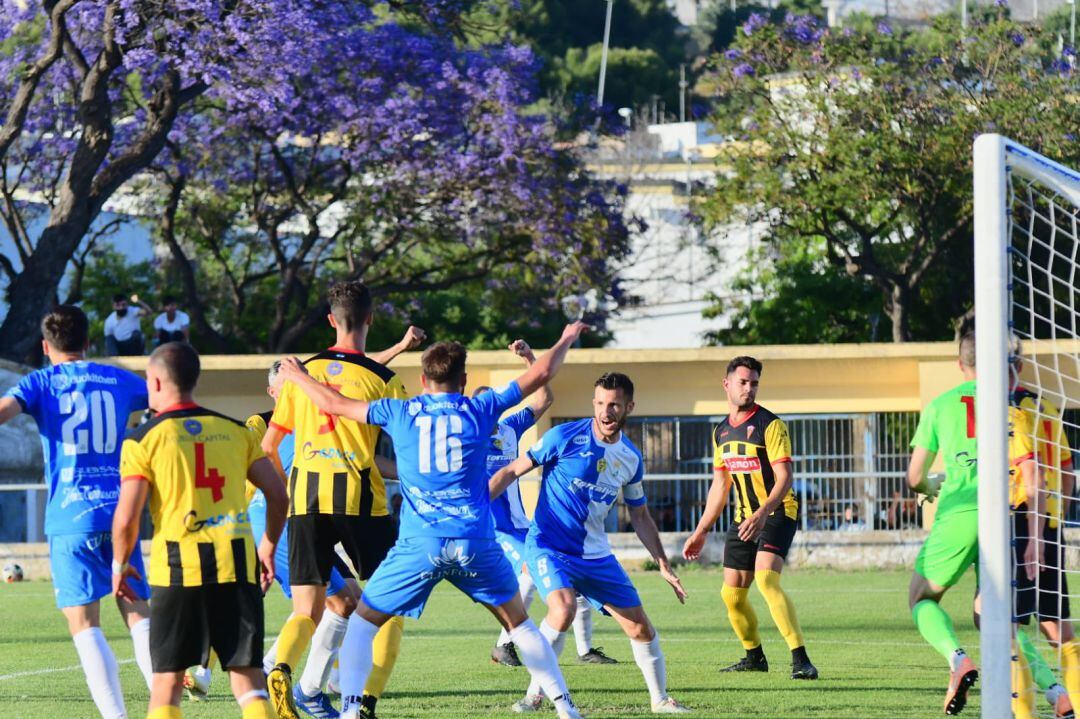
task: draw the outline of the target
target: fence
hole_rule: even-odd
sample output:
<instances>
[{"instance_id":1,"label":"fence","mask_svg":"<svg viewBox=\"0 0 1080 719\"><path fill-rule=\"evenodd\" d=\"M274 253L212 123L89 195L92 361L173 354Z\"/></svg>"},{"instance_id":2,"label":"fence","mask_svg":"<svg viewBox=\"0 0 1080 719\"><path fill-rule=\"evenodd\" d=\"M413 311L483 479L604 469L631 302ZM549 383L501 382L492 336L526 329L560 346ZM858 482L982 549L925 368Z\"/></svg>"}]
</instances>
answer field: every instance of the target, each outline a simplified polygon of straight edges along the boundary
<instances>
[{"instance_id":1,"label":"fence","mask_svg":"<svg viewBox=\"0 0 1080 719\"><path fill-rule=\"evenodd\" d=\"M801 529L860 531L875 529L900 529L921 526L921 510L905 479L909 447L918 419L917 412L785 415L793 445L794 490L799 500ZM628 437L642 450L646 465L647 492L652 513L661 531L692 531L703 513L712 474L711 430L718 416L630 417L625 430ZM0 485L0 542L41 541L45 501L44 486L35 481ZM1080 445L1080 408L1065 411L1065 426L1073 449ZM620 501L607 520L608 531L630 531L627 511ZM733 514L730 504L716 526L721 532L729 526ZM1080 523L1080 503L1072 502L1069 523ZM393 451L385 441L380 451ZM556 424L575 418L556 418Z\"/></svg>"}]
</instances>

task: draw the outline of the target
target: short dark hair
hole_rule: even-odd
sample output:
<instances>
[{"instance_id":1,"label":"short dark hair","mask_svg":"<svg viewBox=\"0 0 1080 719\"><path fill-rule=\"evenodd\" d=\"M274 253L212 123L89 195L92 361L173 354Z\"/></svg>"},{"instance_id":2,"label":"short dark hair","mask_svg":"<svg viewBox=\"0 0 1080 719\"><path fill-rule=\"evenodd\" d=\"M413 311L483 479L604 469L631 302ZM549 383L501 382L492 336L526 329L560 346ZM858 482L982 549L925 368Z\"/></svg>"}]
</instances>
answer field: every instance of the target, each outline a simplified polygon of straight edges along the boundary
<instances>
[{"instance_id":1,"label":"short dark hair","mask_svg":"<svg viewBox=\"0 0 1080 719\"><path fill-rule=\"evenodd\" d=\"M149 361L163 368L170 379L182 393L188 393L194 390L200 373L200 360L197 351L189 344L185 342L175 341L163 344L153 351Z\"/></svg>"},{"instance_id":2,"label":"short dark hair","mask_svg":"<svg viewBox=\"0 0 1080 719\"><path fill-rule=\"evenodd\" d=\"M162 306L173 304L177 304L177 301L174 295L164 295L161 300Z\"/></svg>"},{"instance_id":3,"label":"short dark hair","mask_svg":"<svg viewBox=\"0 0 1080 719\"><path fill-rule=\"evenodd\" d=\"M428 380L440 384L460 384L465 371L467 351L464 346L455 341L441 341L430 346L422 353L421 362L423 374Z\"/></svg>"},{"instance_id":4,"label":"short dark hair","mask_svg":"<svg viewBox=\"0 0 1080 719\"><path fill-rule=\"evenodd\" d=\"M42 319L40 327L43 338L52 347L61 352L80 352L86 348L89 335L89 322L85 313L79 308L73 305L59 305L52 310Z\"/></svg>"},{"instance_id":5,"label":"short dark hair","mask_svg":"<svg viewBox=\"0 0 1080 719\"><path fill-rule=\"evenodd\" d=\"M127 297L125 294L117 293L112 296L112 302L115 303L122 301L127 301Z\"/></svg>"},{"instance_id":6,"label":"short dark hair","mask_svg":"<svg viewBox=\"0 0 1080 719\"><path fill-rule=\"evenodd\" d=\"M372 301L370 293L364 282L357 280L335 282L329 289L327 294L330 311L339 325L346 331L351 331L365 322L372 310Z\"/></svg>"},{"instance_id":7,"label":"short dark hair","mask_svg":"<svg viewBox=\"0 0 1080 719\"><path fill-rule=\"evenodd\" d=\"M617 390L621 389L627 398L632 400L634 396L634 385L628 375L617 372L606 372L599 377L594 384L594 388L599 387L608 390Z\"/></svg>"},{"instance_id":8,"label":"short dark hair","mask_svg":"<svg viewBox=\"0 0 1080 719\"><path fill-rule=\"evenodd\" d=\"M750 356L737 356L729 362L726 369L725 376L731 375L737 368L744 367L761 375L763 367L761 362L755 358Z\"/></svg>"},{"instance_id":9,"label":"short dark hair","mask_svg":"<svg viewBox=\"0 0 1080 719\"><path fill-rule=\"evenodd\" d=\"M964 367L972 368L976 368L976 350L975 331L973 326L962 333L959 341L958 352L959 360Z\"/></svg>"}]
</instances>

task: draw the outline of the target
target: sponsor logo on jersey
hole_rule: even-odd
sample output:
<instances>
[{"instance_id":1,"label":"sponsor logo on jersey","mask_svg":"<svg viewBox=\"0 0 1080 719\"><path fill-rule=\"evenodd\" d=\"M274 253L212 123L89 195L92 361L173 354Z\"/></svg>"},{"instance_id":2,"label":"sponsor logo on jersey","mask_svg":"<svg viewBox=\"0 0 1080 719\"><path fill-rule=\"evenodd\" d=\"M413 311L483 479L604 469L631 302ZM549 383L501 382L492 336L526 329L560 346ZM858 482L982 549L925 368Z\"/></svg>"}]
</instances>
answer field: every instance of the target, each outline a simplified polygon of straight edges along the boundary
<instances>
[{"instance_id":1,"label":"sponsor logo on jersey","mask_svg":"<svg viewBox=\"0 0 1080 719\"><path fill-rule=\"evenodd\" d=\"M189 533L197 532L201 531L205 528L211 528L223 526L245 525L249 523L249 516L247 512L243 511L236 513L225 513L204 519L200 519L196 511L192 509L184 518L184 526Z\"/></svg>"},{"instance_id":2,"label":"sponsor logo on jersey","mask_svg":"<svg viewBox=\"0 0 1080 719\"><path fill-rule=\"evenodd\" d=\"M410 416L415 416L419 414L422 408L421 403L414 401L407 404L407 410Z\"/></svg>"},{"instance_id":3,"label":"sponsor logo on jersey","mask_svg":"<svg viewBox=\"0 0 1080 719\"><path fill-rule=\"evenodd\" d=\"M203 427L199 421L194 419L189 419L184 421L183 426L186 431L193 436L201 434Z\"/></svg>"},{"instance_id":4,"label":"sponsor logo on jersey","mask_svg":"<svg viewBox=\"0 0 1080 719\"><path fill-rule=\"evenodd\" d=\"M752 472L761 470L761 463L758 457L732 457L730 458L725 458L725 463L729 471L734 472Z\"/></svg>"},{"instance_id":5,"label":"sponsor logo on jersey","mask_svg":"<svg viewBox=\"0 0 1080 719\"><path fill-rule=\"evenodd\" d=\"M578 435L573 438L573 444L587 444L589 441L589 437L585 435Z\"/></svg>"},{"instance_id":6,"label":"sponsor logo on jersey","mask_svg":"<svg viewBox=\"0 0 1080 719\"><path fill-rule=\"evenodd\" d=\"M327 367L327 373L333 376L337 376L343 372L344 368L341 362L334 361L330 363Z\"/></svg>"},{"instance_id":7,"label":"sponsor logo on jersey","mask_svg":"<svg viewBox=\"0 0 1080 719\"><path fill-rule=\"evenodd\" d=\"M332 447L319 449L314 447L313 443L309 441L302 446L302 455L304 459L309 460L315 459L316 457L333 460L346 460L351 462L356 460L357 454L355 451L347 451Z\"/></svg>"},{"instance_id":8,"label":"sponsor logo on jersey","mask_svg":"<svg viewBox=\"0 0 1080 719\"><path fill-rule=\"evenodd\" d=\"M473 561L474 556L465 554L465 548L457 544L456 540L449 540L441 549L438 555L427 554L433 569L422 573L422 577L426 579L436 578L459 577L475 578L479 573L466 568Z\"/></svg>"},{"instance_id":9,"label":"sponsor logo on jersey","mask_svg":"<svg viewBox=\"0 0 1080 719\"><path fill-rule=\"evenodd\" d=\"M95 383L100 384L117 385L118 382L116 377L107 376L94 373L86 373L78 375L69 375L62 372L58 372L51 375L49 380L50 388L57 392L61 392L68 389L73 385Z\"/></svg>"}]
</instances>

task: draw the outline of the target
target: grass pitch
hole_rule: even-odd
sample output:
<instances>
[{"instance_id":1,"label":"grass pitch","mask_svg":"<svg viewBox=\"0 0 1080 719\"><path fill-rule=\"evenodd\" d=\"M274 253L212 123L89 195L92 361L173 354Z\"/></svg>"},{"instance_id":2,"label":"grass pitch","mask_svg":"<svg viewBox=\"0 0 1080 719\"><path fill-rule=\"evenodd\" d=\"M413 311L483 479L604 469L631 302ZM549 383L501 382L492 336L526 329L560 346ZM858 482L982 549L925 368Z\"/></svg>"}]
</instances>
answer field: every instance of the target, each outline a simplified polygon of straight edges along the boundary
<instances>
[{"instance_id":1,"label":"grass pitch","mask_svg":"<svg viewBox=\"0 0 1080 719\"><path fill-rule=\"evenodd\" d=\"M817 682L794 682L787 677L791 657L756 590L751 592L771 670L768 674L740 675L718 674L717 667L740 658L742 651L730 629L720 597L721 573L684 567L682 577L691 599L682 607L656 572L632 573L647 611L659 630L667 662L670 692L702 717L777 719L805 718L931 717L940 715L947 674L945 662L917 635L906 606L907 572L844 573L806 570L785 572L784 585L796 602L810 655L822 675ZM407 621L401 657L378 713L384 718L511 717L510 705L520 697L529 680L525 670L491 665L487 655L498 631L493 617L444 582L435 592L421 621ZM55 608L50 585L42 581L0 586L0 707L6 716L22 719L93 719L97 717L61 614ZM622 662L612 666L580 665L574 660L574 640L569 636L561 665L577 702L589 717L633 717L649 715L647 693L626 639L612 620L596 615L594 643ZM148 695L134 662L131 641L112 606L103 606L104 630L120 662L129 715L134 719L144 716ZM210 702L183 704L185 717L211 719L240 716L223 676L217 675ZM969 615L974 580L969 577L945 601L966 647L976 649L978 640ZM275 587L267 598L268 636L274 636L289 612L288 603ZM964 716L978 717L979 703L977 687ZM539 622L544 607L536 601L532 614Z\"/></svg>"}]
</instances>

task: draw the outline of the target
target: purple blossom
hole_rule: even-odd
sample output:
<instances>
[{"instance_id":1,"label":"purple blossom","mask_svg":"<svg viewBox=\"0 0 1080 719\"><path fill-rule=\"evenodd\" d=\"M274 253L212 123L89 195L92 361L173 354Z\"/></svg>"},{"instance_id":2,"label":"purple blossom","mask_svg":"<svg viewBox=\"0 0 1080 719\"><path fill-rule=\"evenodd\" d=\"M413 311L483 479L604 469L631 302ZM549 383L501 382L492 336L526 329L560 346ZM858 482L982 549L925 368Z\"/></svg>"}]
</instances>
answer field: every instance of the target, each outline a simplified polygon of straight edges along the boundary
<instances>
[{"instance_id":1,"label":"purple blossom","mask_svg":"<svg viewBox=\"0 0 1080 719\"><path fill-rule=\"evenodd\" d=\"M724 56L727 60L736 60L742 58L742 52L738 49L732 48L725 51Z\"/></svg>"},{"instance_id":2,"label":"purple blossom","mask_svg":"<svg viewBox=\"0 0 1080 719\"><path fill-rule=\"evenodd\" d=\"M732 70L732 74L737 78L743 78L749 76L753 76L755 73L753 66L748 63L742 63L735 66Z\"/></svg>"},{"instance_id":3,"label":"purple blossom","mask_svg":"<svg viewBox=\"0 0 1080 719\"><path fill-rule=\"evenodd\" d=\"M994 0L994 5L1000 8L1008 8L1008 0Z\"/></svg>"},{"instance_id":4,"label":"purple blossom","mask_svg":"<svg viewBox=\"0 0 1080 719\"><path fill-rule=\"evenodd\" d=\"M1010 34L1009 39L1018 47L1022 46L1025 41L1025 37L1022 33L1017 31Z\"/></svg>"},{"instance_id":5,"label":"purple blossom","mask_svg":"<svg viewBox=\"0 0 1080 719\"><path fill-rule=\"evenodd\" d=\"M785 19L785 34L792 39L802 44L810 44L818 42L824 34L824 30L819 27L817 19L811 15L796 15L788 13Z\"/></svg>"},{"instance_id":6,"label":"purple blossom","mask_svg":"<svg viewBox=\"0 0 1080 719\"><path fill-rule=\"evenodd\" d=\"M876 30L879 35L888 36L892 37L893 33L893 29L887 22L883 21L879 21L876 26Z\"/></svg>"},{"instance_id":7,"label":"purple blossom","mask_svg":"<svg viewBox=\"0 0 1080 719\"><path fill-rule=\"evenodd\" d=\"M745 23L743 24L742 29L746 36L750 36L756 31L764 27L767 23L767 18L765 14L755 12L751 14Z\"/></svg>"}]
</instances>

